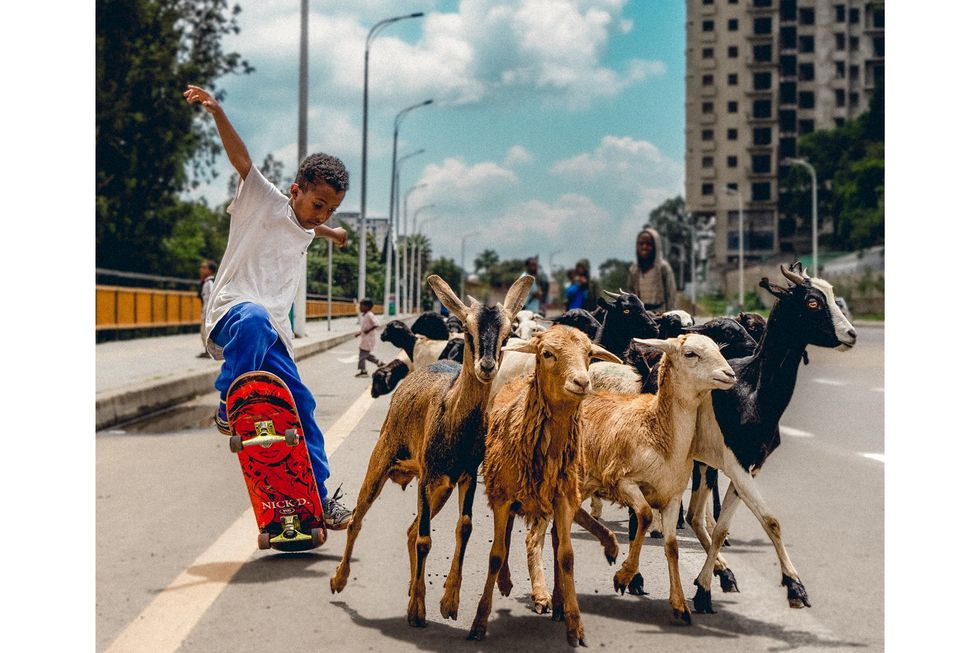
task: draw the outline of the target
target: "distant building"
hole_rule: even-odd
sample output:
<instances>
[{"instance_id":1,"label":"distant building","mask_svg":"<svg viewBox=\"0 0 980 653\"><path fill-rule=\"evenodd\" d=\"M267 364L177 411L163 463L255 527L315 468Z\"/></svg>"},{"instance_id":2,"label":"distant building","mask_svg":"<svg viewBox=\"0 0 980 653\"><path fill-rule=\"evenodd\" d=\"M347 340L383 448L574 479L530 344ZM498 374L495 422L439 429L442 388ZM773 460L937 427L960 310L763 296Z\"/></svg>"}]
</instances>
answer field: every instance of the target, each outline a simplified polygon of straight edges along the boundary
<instances>
[{"instance_id":1,"label":"distant building","mask_svg":"<svg viewBox=\"0 0 980 653\"><path fill-rule=\"evenodd\" d=\"M809 240L780 234L780 176L785 174L784 158L797 156L797 138L814 130L834 128L866 111L877 80L884 77L884 0L687 0L685 197L688 209L695 216L716 216L714 262L722 267L738 259L738 197L725 189L740 193L744 211L744 246L746 259L758 259L783 252L809 253ZM822 229L833 226L822 220Z\"/></svg>"},{"instance_id":2,"label":"distant building","mask_svg":"<svg viewBox=\"0 0 980 653\"><path fill-rule=\"evenodd\" d=\"M373 234L376 243L379 248L383 247L388 223L388 219L384 217L368 217L366 225L366 233ZM338 212L334 214L330 224L338 225L342 221L348 224L359 233L360 225L360 212Z\"/></svg>"}]
</instances>

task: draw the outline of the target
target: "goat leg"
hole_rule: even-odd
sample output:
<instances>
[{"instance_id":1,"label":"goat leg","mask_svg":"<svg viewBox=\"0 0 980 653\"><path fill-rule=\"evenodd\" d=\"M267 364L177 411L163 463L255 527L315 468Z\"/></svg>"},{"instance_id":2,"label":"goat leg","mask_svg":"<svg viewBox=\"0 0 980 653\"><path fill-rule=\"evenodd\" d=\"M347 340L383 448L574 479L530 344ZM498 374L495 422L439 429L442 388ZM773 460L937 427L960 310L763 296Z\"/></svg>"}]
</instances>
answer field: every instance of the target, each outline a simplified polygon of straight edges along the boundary
<instances>
[{"instance_id":1,"label":"goat leg","mask_svg":"<svg viewBox=\"0 0 980 653\"><path fill-rule=\"evenodd\" d=\"M508 597L513 587L509 565L509 554L510 544L515 514L510 512L508 519L505 535L504 548L504 556L501 568L497 580L498 588L502 596Z\"/></svg>"},{"instance_id":2,"label":"goat leg","mask_svg":"<svg viewBox=\"0 0 980 653\"><path fill-rule=\"evenodd\" d=\"M444 585L445 589L444 594L440 602L440 612L444 618L456 620L458 616L458 609L462 567L468 540L472 531L472 511L476 485L474 481L474 475L468 473L463 475L458 483L459 509L459 517L456 530L456 546L449 574Z\"/></svg>"},{"instance_id":3,"label":"goat leg","mask_svg":"<svg viewBox=\"0 0 980 653\"><path fill-rule=\"evenodd\" d=\"M367 473L361 486L356 504L353 511L350 523L346 531L346 543L344 553L330 581L331 593L339 593L345 588L350 572L350 564L354 544L361 529L363 520L367 512L380 493L387 479L390 464L386 465L378 459L383 459L383 453L377 450L372 455L368 465Z\"/></svg>"},{"instance_id":4,"label":"goat leg","mask_svg":"<svg viewBox=\"0 0 980 653\"><path fill-rule=\"evenodd\" d=\"M627 503L636 513L638 522L635 534L631 539L628 556L614 576L614 589L622 594L626 591L630 582L638 571L639 557L644 537L653 520L653 511L639 488L634 482L627 480L621 480L618 485L617 495L625 499Z\"/></svg>"},{"instance_id":5,"label":"goat leg","mask_svg":"<svg viewBox=\"0 0 980 653\"><path fill-rule=\"evenodd\" d=\"M554 519L558 540L556 554L555 566L559 573L566 627L566 636L568 644L573 647L586 646L581 618L574 581L574 554L572 546L570 532L574 513L579 507L580 501L571 502L567 496L560 495L556 498Z\"/></svg>"},{"instance_id":6,"label":"goat leg","mask_svg":"<svg viewBox=\"0 0 980 653\"><path fill-rule=\"evenodd\" d=\"M663 523L665 528L664 539L664 548L668 566L670 590L669 599L673 612L674 620L687 625L691 625L691 614L688 608L682 589L679 568L679 551L676 536L675 524L680 513L681 497L679 495L672 498L662 511Z\"/></svg>"},{"instance_id":7,"label":"goat leg","mask_svg":"<svg viewBox=\"0 0 980 653\"><path fill-rule=\"evenodd\" d=\"M477 611L469 633L467 639L480 641L484 639L486 635L488 617L492 607L493 589L496 580L506 554L506 548L505 541L508 522L512 522L513 517L510 513L508 502L491 506L494 520L494 538L489 557L488 572L483 593L479 602Z\"/></svg>"},{"instance_id":8,"label":"goat leg","mask_svg":"<svg viewBox=\"0 0 980 653\"><path fill-rule=\"evenodd\" d=\"M552 609L552 599L551 594L546 585L541 559L548 520L543 518L536 518L529 526L526 538L527 563L532 589L533 610L538 614L549 613Z\"/></svg>"},{"instance_id":9,"label":"goat leg","mask_svg":"<svg viewBox=\"0 0 980 653\"><path fill-rule=\"evenodd\" d=\"M417 521L418 525L416 541L416 559L414 567L407 616L408 624L414 627L424 627L426 623L425 602L425 566L428 554L431 549L431 521L445 504L452 492L453 486L448 476L442 475L433 480L423 476L419 482L419 505Z\"/></svg>"},{"instance_id":10,"label":"goat leg","mask_svg":"<svg viewBox=\"0 0 980 653\"><path fill-rule=\"evenodd\" d=\"M580 508L576 511L574 519L575 523L582 527L599 540L603 546L606 559L610 565L613 565L619 554L619 547L614 534L606 527L601 523L594 519L591 514Z\"/></svg>"}]
</instances>

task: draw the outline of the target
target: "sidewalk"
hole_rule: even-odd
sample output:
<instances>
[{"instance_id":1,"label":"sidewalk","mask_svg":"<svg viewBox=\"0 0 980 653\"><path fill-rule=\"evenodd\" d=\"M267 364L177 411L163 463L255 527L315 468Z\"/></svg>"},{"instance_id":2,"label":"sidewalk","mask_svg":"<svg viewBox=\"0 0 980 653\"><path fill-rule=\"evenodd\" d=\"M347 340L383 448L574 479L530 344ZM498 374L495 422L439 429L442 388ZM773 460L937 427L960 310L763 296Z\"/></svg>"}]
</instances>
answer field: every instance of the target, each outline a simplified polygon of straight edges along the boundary
<instances>
[{"instance_id":1,"label":"sidewalk","mask_svg":"<svg viewBox=\"0 0 980 653\"><path fill-rule=\"evenodd\" d=\"M188 400L211 391L221 363L207 358L196 358L203 350L200 336L195 333L96 344L96 430L101 430L120 423ZM316 354L357 337L357 317L334 318L328 331L326 319L307 322L307 336L294 339L294 350L297 361ZM409 316L397 316L403 320Z\"/></svg>"}]
</instances>

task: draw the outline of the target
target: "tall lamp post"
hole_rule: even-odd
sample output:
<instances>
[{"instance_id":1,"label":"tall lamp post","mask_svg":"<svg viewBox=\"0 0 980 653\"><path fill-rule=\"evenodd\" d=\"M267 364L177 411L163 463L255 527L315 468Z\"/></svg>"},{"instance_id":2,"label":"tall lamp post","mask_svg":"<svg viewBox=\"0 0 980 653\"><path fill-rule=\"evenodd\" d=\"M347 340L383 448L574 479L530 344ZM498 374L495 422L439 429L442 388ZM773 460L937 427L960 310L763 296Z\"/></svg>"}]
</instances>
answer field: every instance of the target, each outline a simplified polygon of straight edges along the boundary
<instances>
[{"instance_id":1,"label":"tall lamp post","mask_svg":"<svg viewBox=\"0 0 980 653\"><path fill-rule=\"evenodd\" d=\"M361 186L358 271L358 299L364 299L366 290L366 223L367 163L368 105L369 53L372 40L387 25L406 19L422 17L425 13L418 12L386 19L375 24L369 32L365 42L362 117Z\"/></svg>"},{"instance_id":2,"label":"tall lamp post","mask_svg":"<svg viewBox=\"0 0 980 653\"><path fill-rule=\"evenodd\" d=\"M407 230L403 223L408 221L403 211L399 211L400 183L400 176L401 164L408 158L424 153L424 148L402 156L397 159L395 167L395 181L394 185L395 199L395 242L401 238L403 244L407 238ZM407 245L405 245L406 253L400 257L396 246L394 255L395 278L396 313L401 314L407 303L404 288L408 274L407 267ZM399 227L402 232L399 237Z\"/></svg>"},{"instance_id":3,"label":"tall lamp post","mask_svg":"<svg viewBox=\"0 0 980 653\"><path fill-rule=\"evenodd\" d=\"M427 224L439 219L439 216L434 216L421 221L419 230L416 234L416 246L418 250L416 256L417 263L416 280L416 291L415 304L417 309L421 312L421 295L422 273L422 267L421 260L423 253L422 247L418 247L421 240L421 233L425 226Z\"/></svg>"},{"instance_id":4,"label":"tall lamp post","mask_svg":"<svg viewBox=\"0 0 980 653\"><path fill-rule=\"evenodd\" d=\"M817 201L817 178L815 169L810 163L803 159L799 158L786 158L787 162L805 167L809 172L811 176L812 188L812 245L813 269L811 273L814 276L818 276L819 272L818 267L818 224Z\"/></svg>"},{"instance_id":5,"label":"tall lamp post","mask_svg":"<svg viewBox=\"0 0 980 653\"><path fill-rule=\"evenodd\" d=\"M481 232L477 231L472 231L463 235L461 239L461 249L460 264L461 268L459 297L464 297L465 289L465 245L467 238L477 235Z\"/></svg>"},{"instance_id":6,"label":"tall lamp post","mask_svg":"<svg viewBox=\"0 0 980 653\"><path fill-rule=\"evenodd\" d=\"M393 229L395 216L396 194L396 171L398 163L397 155L399 126L405 115L412 110L432 104L433 100L429 99L421 103L416 104L400 111L395 118L394 127L392 163L389 206L389 216L386 239L388 244L386 256L384 291L385 313L388 313L388 298L391 293L391 272L395 249L392 238L398 233ZM398 312L397 299L392 308L396 314Z\"/></svg>"},{"instance_id":7,"label":"tall lamp post","mask_svg":"<svg viewBox=\"0 0 980 653\"><path fill-rule=\"evenodd\" d=\"M426 187L428 184L423 182L408 189L403 197L401 217L400 221L402 227L405 244L405 249L403 253L404 287L403 286L404 298L403 306L408 313L412 298L411 289L411 280L412 274L411 261L409 255L410 246L408 240L411 233L408 224L408 197L416 190Z\"/></svg>"},{"instance_id":8,"label":"tall lamp post","mask_svg":"<svg viewBox=\"0 0 980 653\"><path fill-rule=\"evenodd\" d=\"M744 218L742 197L741 192L733 189L726 187L726 194L737 196L738 204L738 256L739 274L738 278L739 296L739 311L743 310L744 306Z\"/></svg>"},{"instance_id":9,"label":"tall lamp post","mask_svg":"<svg viewBox=\"0 0 980 653\"><path fill-rule=\"evenodd\" d=\"M414 300L419 295L418 282L418 275L414 272L418 264L418 238L419 232L417 228L417 217L419 212L426 209L434 207L436 204L428 204L417 208L413 214L411 233L414 236L411 249L411 256L409 261L408 274L409 281L408 296L409 299L408 304L411 313L417 305Z\"/></svg>"}]
</instances>

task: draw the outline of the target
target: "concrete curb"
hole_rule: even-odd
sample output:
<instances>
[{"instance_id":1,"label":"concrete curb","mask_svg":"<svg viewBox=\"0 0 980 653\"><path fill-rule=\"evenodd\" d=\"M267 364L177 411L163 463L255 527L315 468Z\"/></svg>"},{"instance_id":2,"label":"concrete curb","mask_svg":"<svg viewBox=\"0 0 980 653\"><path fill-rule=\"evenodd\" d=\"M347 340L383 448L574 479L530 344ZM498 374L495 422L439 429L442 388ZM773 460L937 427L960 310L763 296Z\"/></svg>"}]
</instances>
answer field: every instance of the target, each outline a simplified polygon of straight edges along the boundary
<instances>
[{"instance_id":1,"label":"concrete curb","mask_svg":"<svg viewBox=\"0 0 980 653\"><path fill-rule=\"evenodd\" d=\"M197 396L213 391L213 384L217 374L213 369L204 372L179 375L137 384L122 390L110 390L96 396L96 430L102 430L143 415L167 408L192 399ZM351 331L296 345L294 352L297 361L322 352L357 337L359 331Z\"/></svg>"}]
</instances>

